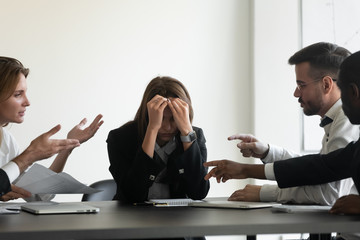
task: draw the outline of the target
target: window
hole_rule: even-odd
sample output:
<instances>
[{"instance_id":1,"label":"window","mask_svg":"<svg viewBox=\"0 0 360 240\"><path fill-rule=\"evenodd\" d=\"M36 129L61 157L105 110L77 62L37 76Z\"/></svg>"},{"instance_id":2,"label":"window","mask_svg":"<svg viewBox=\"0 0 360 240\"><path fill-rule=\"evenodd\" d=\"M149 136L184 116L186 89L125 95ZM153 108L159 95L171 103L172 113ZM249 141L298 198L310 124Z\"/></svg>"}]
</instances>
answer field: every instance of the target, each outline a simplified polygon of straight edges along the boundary
<instances>
[{"instance_id":1,"label":"window","mask_svg":"<svg viewBox=\"0 0 360 240\"><path fill-rule=\"evenodd\" d=\"M303 47L307 46L314 43L324 41L333 43L346 48L352 52L360 51L360 14L358 14L360 7L360 1L356 0L302 0L302 4L301 8L302 12L302 43ZM324 132L319 126L320 120L320 116L303 116L303 143L302 150L306 152L318 152L321 147L321 140Z\"/></svg>"}]
</instances>

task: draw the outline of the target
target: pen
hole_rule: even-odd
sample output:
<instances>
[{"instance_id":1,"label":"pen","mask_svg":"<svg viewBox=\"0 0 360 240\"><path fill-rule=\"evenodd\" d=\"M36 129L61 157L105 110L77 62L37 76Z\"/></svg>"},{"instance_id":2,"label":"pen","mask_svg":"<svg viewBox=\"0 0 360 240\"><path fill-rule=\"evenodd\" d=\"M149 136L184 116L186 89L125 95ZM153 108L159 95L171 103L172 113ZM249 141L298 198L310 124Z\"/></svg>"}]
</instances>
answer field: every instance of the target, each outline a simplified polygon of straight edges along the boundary
<instances>
[{"instance_id":1,"label":"pen","mask_svg":"<svg viewBox=\"0 0 360 240\"><path fill-rule=\"evenodd\" d=\"M6 208L6 210L15 211L20 211L20 209L18 208Z\"/></svg>"},{"instance_id":2,"label":"pen","mask_svg":"<svg viewBox=\"0 0 360 240\"><path fill-rule=\"evenodd\" d=\"M133 203L134 206L166 206L169 204L165 203L161 203L145 202L142 202L138 203Z\"/></svg>"}]
</instances>

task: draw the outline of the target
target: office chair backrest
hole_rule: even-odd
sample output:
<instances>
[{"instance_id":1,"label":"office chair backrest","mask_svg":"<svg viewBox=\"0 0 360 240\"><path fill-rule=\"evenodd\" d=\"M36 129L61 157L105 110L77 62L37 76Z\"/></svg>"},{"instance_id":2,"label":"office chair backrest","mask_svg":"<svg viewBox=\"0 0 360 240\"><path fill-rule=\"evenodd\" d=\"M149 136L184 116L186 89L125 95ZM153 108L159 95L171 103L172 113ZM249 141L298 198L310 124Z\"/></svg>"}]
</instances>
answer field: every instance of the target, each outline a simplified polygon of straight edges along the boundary
<instances>
[{"instance_id":1,"label":"office chair backrest","mask_svg":"<svg viewBox=\"0 0 360 240\"><path fill-rule=\"evenodd\" d=\"M106 180L102 180L94 183L90 185L90 187L101 190L103 190L103 191L95 193L89 194L84 194L82 198L82 201L105 201L112 200L116 192L116 184L114 180L112 179L108 179Z\"/></svg>"}]
</instances>

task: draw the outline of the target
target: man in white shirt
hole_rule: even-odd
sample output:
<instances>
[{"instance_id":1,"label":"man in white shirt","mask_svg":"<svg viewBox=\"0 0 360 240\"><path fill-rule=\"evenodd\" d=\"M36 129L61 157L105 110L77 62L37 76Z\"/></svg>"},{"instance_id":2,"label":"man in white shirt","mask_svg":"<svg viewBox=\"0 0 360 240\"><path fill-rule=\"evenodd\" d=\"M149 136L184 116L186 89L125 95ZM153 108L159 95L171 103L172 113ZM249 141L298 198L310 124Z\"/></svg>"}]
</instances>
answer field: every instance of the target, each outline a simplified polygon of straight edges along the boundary
<instances>
[{"instance_id":1,"label":"man in white shirt","mask_svg":"<svg viewBox=\"0 0 360 240\"><path fill-rule=\"evenodd\" d=\"M345 148L341 148L328 154L314 154L266 164L243 164L227 160L211 161L203 164L206 167L214 167L205 177L205 181L212 177L216 178L218 182L225 182L230 179L238 179L253 178L275 180L281 188L286 188L290 187L325 183L351 177L354 180L357 191L360 192L360 136L357 141L351 142ZM339 73L338 85L341 91L341 99L343 103L342 109L352 124L360 124L360 70L359 66L360 62L360 51L346 58L340 66ZM330 213L337 214L360 214L360 196L356 193L339 198L331 208ZM360 239L360 233L342 233L335 239Z\"/></svg>"},{"instance_id":2,"label":"man in white shirt","mask_svg":"<svg viewBox=\"0 0 360 240\"><path fill-rule=\"evenodd\" d=\"M346 146L349 142L358 140L359 134L359 127L351 124L349 120L345 115L342 109L341 94L340 90L336 83L337 74L341 63L344 59L350 55L349 51L334 44L321 42L304 48L293 55L288 61L290 65L295 65L296 79L297 86L294 92L294 94L303 109L304 115L319 115L321 119L320 127L324 127L324 135L322 141L322 145L321 154L325 154ZM349 194L353 184L352 180L349 178L343 180L319 185L295 187L291 188L281 189L276 185L266 184L262 186L251 185L247 185L244 189L236 191L230 196L229 200L252 201L274 201L283 203L288 202L303 204L312 204L331 205L340 197ZM259 141L253 136L244 134L229 136L229 140L239 139L243 141L238 144L238 146L245 157L258 157L265 163L269 163L299 156L300 154L294 153L283 148L263 143ZM353 192L357 193L354 187Z\"/></svg>"}]
</instances>

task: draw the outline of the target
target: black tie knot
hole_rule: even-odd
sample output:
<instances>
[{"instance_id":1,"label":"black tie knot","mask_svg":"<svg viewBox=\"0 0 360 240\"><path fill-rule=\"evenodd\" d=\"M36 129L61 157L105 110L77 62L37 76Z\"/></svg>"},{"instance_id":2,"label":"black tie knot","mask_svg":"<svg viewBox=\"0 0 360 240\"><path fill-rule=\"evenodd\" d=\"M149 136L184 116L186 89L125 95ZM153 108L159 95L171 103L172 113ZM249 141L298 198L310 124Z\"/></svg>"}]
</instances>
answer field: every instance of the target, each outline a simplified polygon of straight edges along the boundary
<instances>
[{"instance_id":1,"label":"black tie knot","mask_svg":"<svg viewBox=\"0 0 360 240\"><path fill-rule=\"evenodd\" d=\"M334 121L333 120L333 119L330 118L326 116L326 117L321 120L320 127L324 127Z\"/></svg>"}]
</instances>

